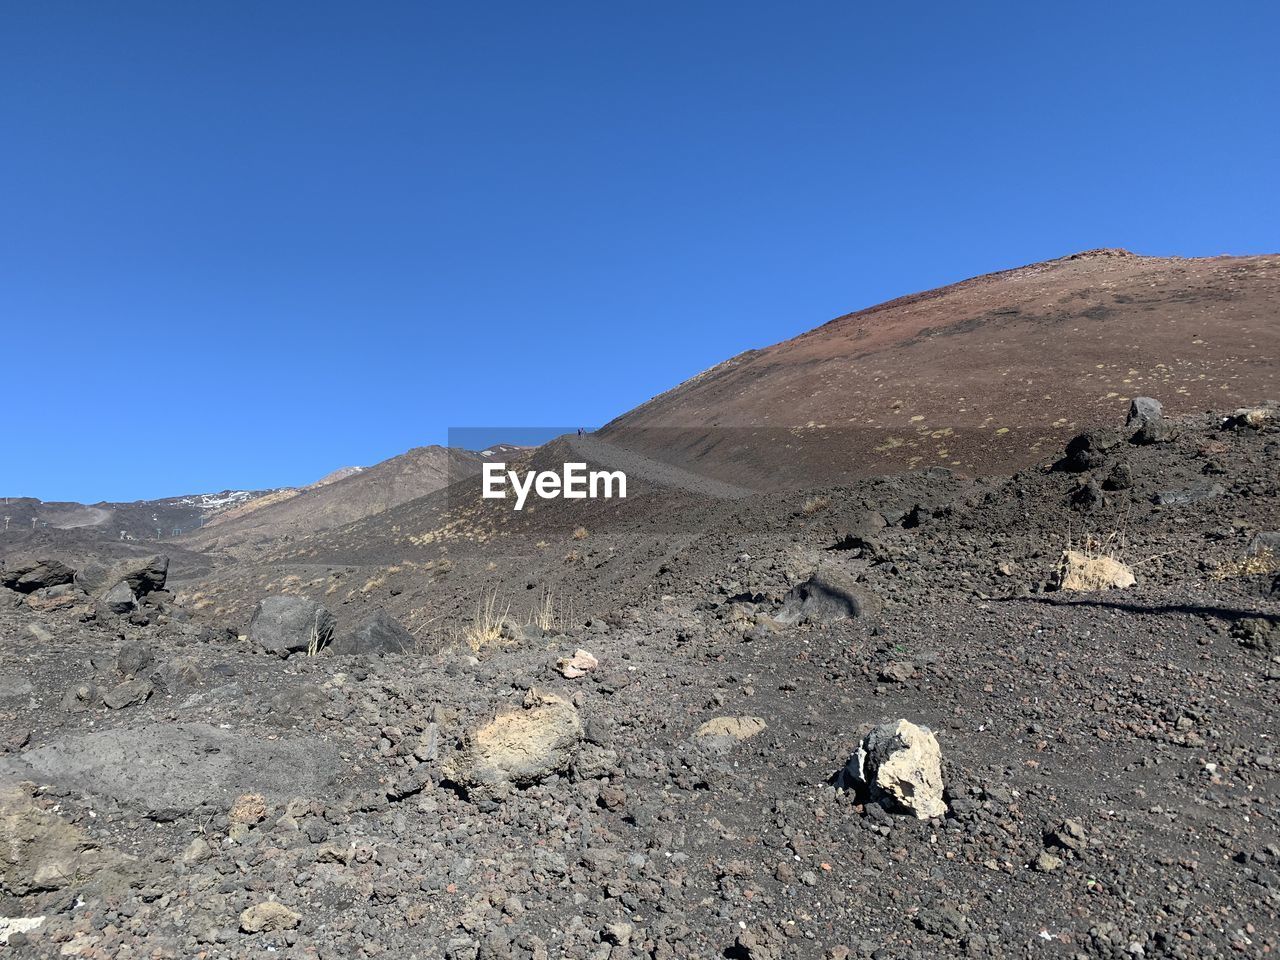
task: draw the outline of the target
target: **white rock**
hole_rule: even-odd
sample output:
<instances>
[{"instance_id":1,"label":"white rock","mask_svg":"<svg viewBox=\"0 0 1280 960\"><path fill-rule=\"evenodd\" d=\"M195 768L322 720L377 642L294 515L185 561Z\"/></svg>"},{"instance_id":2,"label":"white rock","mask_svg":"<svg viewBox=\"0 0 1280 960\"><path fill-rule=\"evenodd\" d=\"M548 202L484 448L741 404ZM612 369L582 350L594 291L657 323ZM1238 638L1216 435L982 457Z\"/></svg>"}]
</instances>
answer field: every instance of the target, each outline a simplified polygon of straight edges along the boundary
<instances>
[{"instance_id":1,"label":"white rock","mask_svg":"<svg viewBox=\"0 0 1280 960\"><path fill-rule=\"evenodd\" d=\"M568 679L576 679L582 677L598 668L599 662L597 658L589 652L579 648L572 657L559 659L557 666L561 674Z\"/></svg>"},{"instance_id":2,"label":"white rock","mask_svg":"<svg viewBox=\"0 0 1280 960\"><path fill-rule=\"evenodd\" d=\"M872 801L881 803L891 809L925 819L945 816L947 809L943 796L944 787L941 769L941 752L936 737L927 727L919 726L904 718L874 727L862 741L855 757L850 760L847 773L864 785Z\"/></svg>"}]
</instances>

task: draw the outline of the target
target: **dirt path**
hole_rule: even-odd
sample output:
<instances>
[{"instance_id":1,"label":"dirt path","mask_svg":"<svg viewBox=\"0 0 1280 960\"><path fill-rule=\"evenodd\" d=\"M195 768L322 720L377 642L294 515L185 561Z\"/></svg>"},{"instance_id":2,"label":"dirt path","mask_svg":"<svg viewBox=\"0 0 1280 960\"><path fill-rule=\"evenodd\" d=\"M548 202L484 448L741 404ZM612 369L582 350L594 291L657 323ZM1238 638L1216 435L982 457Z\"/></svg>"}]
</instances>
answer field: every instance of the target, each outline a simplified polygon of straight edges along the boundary
<instances>
[{"instance_id":1,"label":"dirt path","mask_svg":"<svg viewBox=\"0 0 1280 960\"><path fill-rule=\"evenodd\" d=\"M651 458L592 436L571 436L567 437L572 450L579 455L597 465L620 470L627 474L669 488L681 489L717 499L740 499L755 494L753 490L709 478Z\"/></svg>"},{"instance_id":2,"label":"dirt path","mask_svg":"<svg viewBox=\"0 0 1280 960\"><path fill-rule=\"evenodd\" d=\"M112 518L115 512L100 507L84 506L67 515L50 522L50 525L59 529L70 529L106 525Z\"/></svg>"}]
</instances>

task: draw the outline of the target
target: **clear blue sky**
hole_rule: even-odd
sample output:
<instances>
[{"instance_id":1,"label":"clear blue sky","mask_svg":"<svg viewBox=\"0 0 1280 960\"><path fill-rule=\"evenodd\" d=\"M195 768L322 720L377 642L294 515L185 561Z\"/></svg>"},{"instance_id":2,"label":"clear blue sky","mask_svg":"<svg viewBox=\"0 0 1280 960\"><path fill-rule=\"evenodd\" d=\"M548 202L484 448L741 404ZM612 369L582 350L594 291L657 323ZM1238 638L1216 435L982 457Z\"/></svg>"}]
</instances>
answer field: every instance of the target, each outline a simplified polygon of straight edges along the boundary
<instances>
[{"instance_id":1,"label":"clear blue sky","mask_svg":"<svg viewBox=\"0 0 1280 960\"><path fill-rule=\"evenodd\" d=\"M1184 255L1280 251L1280 11L1274 3L875 4L679 3L110 2L43 0L0 7L0 280L5 410L0 493L94 501L309 482L341 464L369 464L471 424L598 424L730 355L786 338L850 310L968 276L1102 245Z\"/></svg>"}]
</instances>

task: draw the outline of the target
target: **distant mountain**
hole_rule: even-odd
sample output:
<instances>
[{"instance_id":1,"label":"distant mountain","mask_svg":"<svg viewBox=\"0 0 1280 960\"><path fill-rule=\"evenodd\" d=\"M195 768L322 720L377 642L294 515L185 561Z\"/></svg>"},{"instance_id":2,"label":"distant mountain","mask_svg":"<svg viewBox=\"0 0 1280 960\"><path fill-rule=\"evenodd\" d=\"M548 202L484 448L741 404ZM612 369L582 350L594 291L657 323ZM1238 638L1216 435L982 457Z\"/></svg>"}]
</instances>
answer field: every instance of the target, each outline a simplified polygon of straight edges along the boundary
<instances>
[{"instance_id":1,"label":"distant mountain","mask_svg":"<svg viewBox=\"0 0 1280 960\"><path fill-rule=\"evenodd\" d=\"M476 452L438 446L418 447L370 467L347 467L305 488L280 490L230 510L181 538L184 545L192 549L230 552L255 551L263 545L325 530L367 517L440 489L457 480L480 473L483 457Z\"/></svg>"},{"instance_id":2,"label":"distant mountain","mask_svg":"<svg viewBox=\"0 0 1280 960\"><path fill-rule=\"evenodd\" d=\"M273 495L275 491L226 490L222 492L128 502L100 502L93 504L69 502L47 502L28 497L5 497L0 505L0 532L10 533L77 530L100 539L142 540L173 537L212 521L224 512L245 506L261 498Z\"/></svg>"},{"instance_id":3,"label":"distant mountain","mask_svg":"<svg viewBox=\"0 0 1280 960\"><path fill-rule=\"evenodd\" d=\"M1096 250L981 277L898 299L843 316L783 343L735 356L606 424L599 437L729 481L767 488L940 465L972 473L1005 471L1050 455L1074 432L1122 417L1129 397L1156 396L1173 415L1250 403L1280 395L1280 255L1193 259L1146 257L1119 250Z\"/></svg>"}]
</instances>

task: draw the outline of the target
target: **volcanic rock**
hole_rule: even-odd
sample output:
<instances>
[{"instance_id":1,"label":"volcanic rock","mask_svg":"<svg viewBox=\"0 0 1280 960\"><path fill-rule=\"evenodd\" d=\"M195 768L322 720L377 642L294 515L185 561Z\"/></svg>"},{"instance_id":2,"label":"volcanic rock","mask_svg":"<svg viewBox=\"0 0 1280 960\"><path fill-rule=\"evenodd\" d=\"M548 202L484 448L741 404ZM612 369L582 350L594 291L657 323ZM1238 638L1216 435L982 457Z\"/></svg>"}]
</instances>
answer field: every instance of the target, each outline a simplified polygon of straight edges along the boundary
<instances>
[{"instance_id":1,"label":"volcanic rock","mask_svg":"<svg viewBox=\"0 0 1280 960\"><path fill-rule=\"evenodd\" d=\"M1133 484L1133 474L1131 466L1125 461L1117 461L1111 468L1102 484L1103 490L1116 491L1122 491L1130 489Z\"/></svg>"},{"instance_id":2,"label":"volcanic rock","mask_svg":"<svg viewBox=\"0 0 1280 960\"><path fill-rule=\"evenodd\" d=\"M1226 493L1223 485L1215 482L1199 483L1183 489L1165 490L1158 492L1153 499L1155 503L1162 506L1177 506L1193 504L1217 498Z\"/></svg>"},{"instance_id":3,"label":"volcanic rock","mask_svg":"<svg viewBox=\"0 0 1280 960\"><path fill-rule=\"evenodd\" d=\"M1129 567L1112 557L1104 555L1090 555L1076 550L1065 550L1061 560L1058 584L1059 589L1069 591L1089 591L1132 587L1137 582Z\"/></svg>"},{"instance_id":4,"label":"volcanic rock","mask_svg":"<svg viewBox=\"0 0 1280 960\"><path fill-rule=\"evenodd\" d=\"M1238 408L1233 415L1226 420L1225 425L1228 429L1238 430L1243 429L1250 429L1259 430L1266 426L1273 419L1274 413L1271 409L1264 407Z\"/></svg>"},{"instance_id":5,"label":"volcanic rock","mask_svg":"<svg viewBox=\"0 0 1280 960\"><path fill-rule=\"evenodd\" d=\"M931 730L903 719L875 726L864 738L856 754L849 762L846 773L866 790L870 800L894 811L908 813L921 820L944 816L947 808L943 798L943 784L940 746Z\"/></svg>"},{"instance_id":6,"label":"volcanic rock","mask_svg":"<svg viewBox=\"0 0 1280 960\"><path fill-rule=\"evenodd\" d=\"M877 611L878 605L870 593L854 581L851 576L834 567L823 566L806 581L795 586L787 594L775 620L784 624L793 624L803 621L826 623L873 614Z\"/></svg>"},{"instance_id":7,"label":"volcanic rock","mask_svg":"<svg viewBox=\"0 0 1280 960\"><path fill-rule=\"evenodd\" d=\"M914 662L903 660L894 660L886 663L879 672L879 677L882 681L898 683L905 682L915 677L917 672Z\"/></svg>"},{"instance_id":8,"label":"volcanic rock","mask_svg":"<svg viewBox=\"0 0 1280 960\"><path fill-rule=\"evenodd\" d=\"M572 657L562 658L557 662L557 669L566 679L575 679L580 678L593 671L599 667L599 662L597 658L586 650L578 649Z\"/></svg>"},{"instance_id":9,"label":"volcanic rock","mask_svg":"<svg viewBox=\"0 0 1280 960\"><path fill-rule=\"evenodd\" d=\"M292 653L323 649L333 637L335 622L331 613L321 605L307 598L291 596L270 596L259 602L249 625L249 640L264 651L287 659Z\"/></svg>"},{"instance_id":10,"label":"volcanic rock","mask_svg":"<svg viewBox=\"0 0 1280 960\"><path fill-rule=\"evenodd\" d=\"M104 704L111 709L119 709L144 703L150 696L155 688L147 679L135 678L121 683L107 690L103 697Z\"/></svg>"},{"instance_id":11,"label":"volcanic rock","mask_svg":"<svg viewBox=\"0 0 1280 960\"><path fill-rule=\"evenodd\" d=\"M37 805L28 790L20 784L0 785L0 878L0 892L20 896L39 891L56 890L81 882L111 864L116 858L99 848L80 827L65 821L55 813Z\"/></svg>"},{"instance_id":12,"label":"volcanic rock","mask_svg":"<svg viewBox=\"0 0 1280 960\"><path fill-rule=\"evenodd\" d=\"M1071 495L1071 503L1077 508L1085 512L1093 512L1105 506L1106 501L1100 485L1095 479L1090 479L1077 486Z\"/></svg>"},{"instance_id":13,"label":"volcanic rock","mask_svg":"<svg viewBox=\"0 0 1280 960\"><path fill-rule=\"evenodd\" d=\"M123 643L116 654L116 668L123 676L140 676L154 661L154 652L147 644L134 640Z\"/></svg>"},{"instance_id":14,"label":"volcanic rock","mask_svg":"<svg viewBox=\"0 0 1280 960\"><path fill-rule=\"evenodd\" d=\"M75 574L75 584L91 596L101 596L123 582L135 596L141 597L165 587L170 560L168 556L158 554L149 557L120 559L115 561L92 560L83 565Z\"/></svg>"},{"instance_id":15,"label":"volcanic rock","mask_svg":"<svg viewBox=\"0 0 1280 960\"><path fill-rule=\"evenodd\" d=\"M1143 422L1140 427L1131 438L1131 442L1138 445L1147 445L1171 442L1177 438L1178 432L1175 425L1164 419L1154 419Z\"/></svg>"},{"instance_id":16,"label":"volcanic rock","mask_svg":"<svg viewBox=\"0 0 1280 960\"><path fill-rule=\"evenodd\" d=\"M1126 426L1138 427L1155 420L1162 419L1162 404L1158 400L1148 397L1136 397L1131 400Z\"/></svg>"},{"instance_id":17,"label":"volcanic rock","mask_svg":"<svg viewBox=\"0 0 1280 960\"><path fill-rule=\"evenodd\" d=\"M341 655L367 654L376 655L411 653L415 648L417 639L383 608L378 608L349 633L336 636L327 648L332 654Z\"/></svg>"},{"instance_id":18,"label":"volcanic rock","mask_svg":"<svg viewBox=\"0 0 1280 960\"><path fill-rule=\"evenodd\" d=\"M1064 456L1053 465L1055 470L1077 473L1097 469L1104 464L1109 452L1116 446L1117 438L1107 431L1095 430L1080 434L1070 440L1065 447Z\"/></svg>"},{"instance_id":19,"label":"volcanic rock","mask_svg":"<svg viewBox=\"0 0 1280 960\"><path fill-rule=\"evenodd\" d=\"M39 589L52 587L72 582L76 572L59 560L48 558L29 560L19 560L8 563L0 573L0 584L21 593L30 593Z\"/></svg>"},{"instance_id":20,"label":"volcanic rock","mask_svg":"<svg viewBox=\"0 0 1280 960\"><path fill-rule=\"evenodd\" d=\"M302 920L302 916L277 902L269 901L251 906L242 912L239 919L240 929L247 933L277 932L297 928Z\"/></svg>"},{"instance_id":21,"label":"volcanic rock","mask_svg":"<svg viewBox=\"0 0 1280 960\"><path fill-rule=\"evenodd\" d=\"M101 604L103 608L114 614L124 614L134 609L136 605L136 598L127 584L121 581L107 591L101 598Z\"/></svg>"},{"instance_id":22,"label":"volcanic rock","mask_svg":"<svg viewBox=\"0 0 1280 960\"><path fill-rule=\"evenodd\" d=\"M55 642L55 637L47 628L40 624L32 622L26 625L26 633L42 644L51 644Z\"/></svg>"},{"instance_id":23,"label":"volcanic rock","mask_svg":"<svg viewBox=\"0 0 1280 960\"><path fill-rule=\"evenodd\" d=\"M8 945L15 936L20 936L39 928L46 921L46 916L36 916L34 917L0 917L0 945ZM15 946L17 941L13 941Z\"/></svg>"},{"instance_id":24,"label":"volcanic rock","mask_svg":"<svg viewBox=\"0 0 1280 960\"><path fill-rule=\"evenodd\" d=\"M71 684L64 693L61 699L61 708L68 712L80 712L94 708L102 702L104 691L91 679L86 679Z\"/></svg>"},{"instance_id":25,"label":"volcanic rock","mask_svg":"<svg viewBox=\"0 0 1280 960\"><path fill-rule=\"evenodd\" d=\"M525 786L540 782L550 775L567 772L583 735L583 726L576 709L565 698L531 688L520 707L505 709L490 721L465 733L458 749L442 766L445 777L471 794L479 796L503 796L509 786Z\"/></svg>"},{"instance_id":26,"label":"volcanic rock","mask_svg":"<svg viewBox=\"0 0 1280 960\"><path fill-rule=\"evenodd\" d=\"M321 794L339 768L336 751L326 743L304 738L266 740L245 736L204 723L156 723L87 733L73 733L23 753L19 758L0 760L0 776L14 775L107 796L135 806L148 813L185 812L204 805L226 810L236 796L253 792L279 800L301 793Z\"/></svg>"},{"instance_id":27,"label":"volcanic rock","mask_svg":"<svg viewBox=\"0 0 1280 960\"><path fill-rule=\"evenodd\" d=\"M1249 555L1255 557L1265 557L1269 556L1280 562L1280 532L1267 531L1256 534L1251 541L1248 550Z\"/></svg>"}]
</instances>

